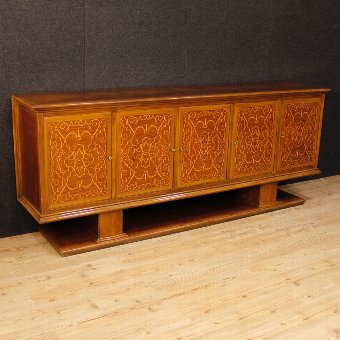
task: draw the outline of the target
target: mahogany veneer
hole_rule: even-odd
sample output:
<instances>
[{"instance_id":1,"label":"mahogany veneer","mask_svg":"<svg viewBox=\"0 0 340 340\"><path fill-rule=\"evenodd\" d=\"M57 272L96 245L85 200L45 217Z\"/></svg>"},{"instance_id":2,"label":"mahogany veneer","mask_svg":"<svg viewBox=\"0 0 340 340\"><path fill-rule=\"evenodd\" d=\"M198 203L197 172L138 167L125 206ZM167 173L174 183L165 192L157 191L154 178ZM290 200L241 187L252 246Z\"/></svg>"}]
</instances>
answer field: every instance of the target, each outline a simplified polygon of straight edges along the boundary
<instances>
[{"instance_id":1,"label":"mahogany veneer","mask_svg":"<svg viewBox=\"0 0 340 340\"><path fill-rule=\"evenodd\" d=\"M51 93L12 96L17 189L18 199L39 223L43 234L63 256L166 234L296 205L304 203L303 199L277 191L277 181L320 173L317 168L324 98L329 89L287 83L222 86L115 90L87 93Z\"/></svg>"}]
</instances>

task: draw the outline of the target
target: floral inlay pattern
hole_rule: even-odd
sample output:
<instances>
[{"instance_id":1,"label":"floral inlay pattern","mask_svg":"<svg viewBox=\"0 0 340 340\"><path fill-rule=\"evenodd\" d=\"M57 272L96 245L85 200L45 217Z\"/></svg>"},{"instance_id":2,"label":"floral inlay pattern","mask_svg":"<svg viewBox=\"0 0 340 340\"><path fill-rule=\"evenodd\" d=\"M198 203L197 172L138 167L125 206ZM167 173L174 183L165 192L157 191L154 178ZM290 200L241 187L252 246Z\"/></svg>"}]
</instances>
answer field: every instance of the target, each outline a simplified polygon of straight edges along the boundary
<instances>
[{"instance_id":1,"label":"floral inlay pattern","mask_svg":"<svg viewBox=\"0 0 340 340\"><path fill-rule=\"evenodd\" d=\"M88 119L64 121L52 122L48 122L49 140L50 166L50 199L52 204L60 203L79 200L104 197L108 195L107 164L107 143L108 119L104 118Z\"/></svg>"},{"instance_id":2,"label":"floral inlay pattern","mask_svg":"<svg viewBox=\"0 0 340 340\"><path fill-rule=\"evenodd\" d=\"M251 175L255 173L267 172L272 170L273 162L272 160L273 152L275 119L276 115L277 107L274 103L272 104L255 104L247 106L242 106L238 107L236 138L234 142L234 164L233 175Z\"/></svg>"},{"instance_id":3,"label":"floral inlay pattern","mask_svg":"<svg viewBox=\"0 0 340 340\"><path fill-rule=\"evenodd\" d=\"M280 167L283 168L308 165L314 163L314 158L318 132L321 106L320 101L314 100L316 101L305 102L289 103L284 106L284 113L282 126L281 139Z\"/></svg>"},{"instance_id":4,"label":"floral inlay pattern","mask_svg":"<svg viewBox=\"0 0 340 340\"><path fill-rule=\"evenodd\" d=\"M182 150L181 155L181 181L184 183L192 183L205 180L220 179L225 177L225 166L226 140L227 118L230 112L229 108L198 110L183 112L183 127L181 145Z\"/></svg>"},{"instance_id":5,"label":"floral inlay pattern","mask_svg":"<svg viewBox=\"0 0 340 340\"><path fill-rule=\"evenodd\" d=\"M170 153L171 141L171 131L172 113L159 113L149 114L136 114L124 115L121 117L120 134L120 146L121 150L120 161L120 192L124 193L168 187L172 184L170 183L171 159Z\"/></svg>"}]
</instances>

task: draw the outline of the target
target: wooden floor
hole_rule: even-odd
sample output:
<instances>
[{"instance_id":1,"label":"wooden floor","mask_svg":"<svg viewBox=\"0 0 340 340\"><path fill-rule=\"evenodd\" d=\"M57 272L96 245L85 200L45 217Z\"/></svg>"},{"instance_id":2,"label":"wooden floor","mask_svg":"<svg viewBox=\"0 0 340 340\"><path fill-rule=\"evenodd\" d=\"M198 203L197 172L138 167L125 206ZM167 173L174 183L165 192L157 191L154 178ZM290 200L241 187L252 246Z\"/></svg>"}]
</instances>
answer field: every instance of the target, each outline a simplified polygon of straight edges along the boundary
<instances>
[{"instance_id":1,"label":"wooden floor","mask_svg":"<svg viewBox=\"0 0 340 340\"><path fill-rule=\"evenodd\" d=\"M194 339L340 339L340 175L286 186L286 190L307 199L305 205L181 233L69 257L61 258L38 232L0 240L0 339Z\"/></svg>"}]
</instances>

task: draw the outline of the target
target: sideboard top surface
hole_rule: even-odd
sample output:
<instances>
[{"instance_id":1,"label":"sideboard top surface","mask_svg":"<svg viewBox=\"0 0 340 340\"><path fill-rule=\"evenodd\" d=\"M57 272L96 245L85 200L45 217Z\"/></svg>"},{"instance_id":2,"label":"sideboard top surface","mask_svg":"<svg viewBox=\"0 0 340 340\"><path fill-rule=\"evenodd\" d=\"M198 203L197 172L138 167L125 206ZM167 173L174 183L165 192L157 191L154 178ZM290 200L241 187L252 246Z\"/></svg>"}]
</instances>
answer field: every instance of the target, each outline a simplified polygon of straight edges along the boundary
<instances>
[{"instance_id":1,"label":"sideboard top surface","mask_svg":"<svg viewBox=\"0 0 340 340\"><path fill-rule=\"evenodd\" d=\"M89 92L59 93L38 93L14 95L13 99L36 110L45 110L58 108L93 105L114 105L121 104L128 105L136 102L145 103L156 101L193 100L200 98L212 98L217 97L222 98L243 97L251 97L255 95L288 95L302 93L324 93L331 90L327 88L291 83L257 83L255 84L227 85L213 86L178 87L156 88L115 89Z\"/></svg>"}]
</instances>

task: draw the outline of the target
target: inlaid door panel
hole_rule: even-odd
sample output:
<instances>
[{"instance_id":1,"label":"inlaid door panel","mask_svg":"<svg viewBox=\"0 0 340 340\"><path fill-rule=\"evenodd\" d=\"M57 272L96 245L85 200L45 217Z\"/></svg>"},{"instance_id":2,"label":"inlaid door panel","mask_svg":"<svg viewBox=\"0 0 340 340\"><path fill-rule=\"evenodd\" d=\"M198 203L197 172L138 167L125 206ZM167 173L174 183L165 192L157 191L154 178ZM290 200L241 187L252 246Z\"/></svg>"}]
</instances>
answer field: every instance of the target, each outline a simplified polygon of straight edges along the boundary
<instances>
[{"instance_id":1,"label":"inlaid door panel","mask_svg":"<svg viewBox=\"0 0 340 340\"><path fill-rule=\"evenodd\" d=\"M231 152L231 159L230 178L236 178L245 177L262 174L269 174L273 172L274 164L275 139L276 133L277 119L279 110L278 102L257 102L255 103L236 104L235 107L233 123L233 132Z\"/></svg>"},{"instance_id":2,"label":"inlaid door panel","mask_svg":"<svg viewBox=\"0 0 340 340\"><path fill-rule=\"evenodd\" d=\"M281 170L312 166L313 167L317 165L317 157L319 145L321 124L322 104L321 98L312 98L310 99L303 99L283 101L279 154L277 165L277 169Z\"/></svg>"},{"instance_id":3,"label":"inlaid door panel","mask_svg":"<svg viewBox=\"0 0 340 340\"><path fill-rule=\"evenodd\" d=\"M173 185L174 122L176 110L172 109L160 109L156 110L148 110L124 111L118 112L117 149L117 174L118 180L117 195L120 196L145 193L155 191L171 189Z\"/></svg>"},{"instance_id":4,"label":"inlaid door panel","mask_svg":"<svg viewBox=\"0 0 340 340\"><path fill-rule=\"evenodd\" d=\"M47 207L54 208L67 205L72 205L111 198L111 133L112 129L111 122L111 113L107 112L103 113L93 113L44 118L44 123L46 167Z\"/></svg>"},{"instance_id":5,"label":"inlaid door panel","mask_svg":"<svg viewBox=\"0 0 340 340\"><path fill-rule=\"evenodd\" d=\"M210 105L206 106L180 108L179 113L180 122L177 134L177 144L179 149L177 155L176 169L177 175L177 186L181 187L216 181L226 180L227 136L228 124L230 116L230 105Z\"/></svg>"}]
</instances>

